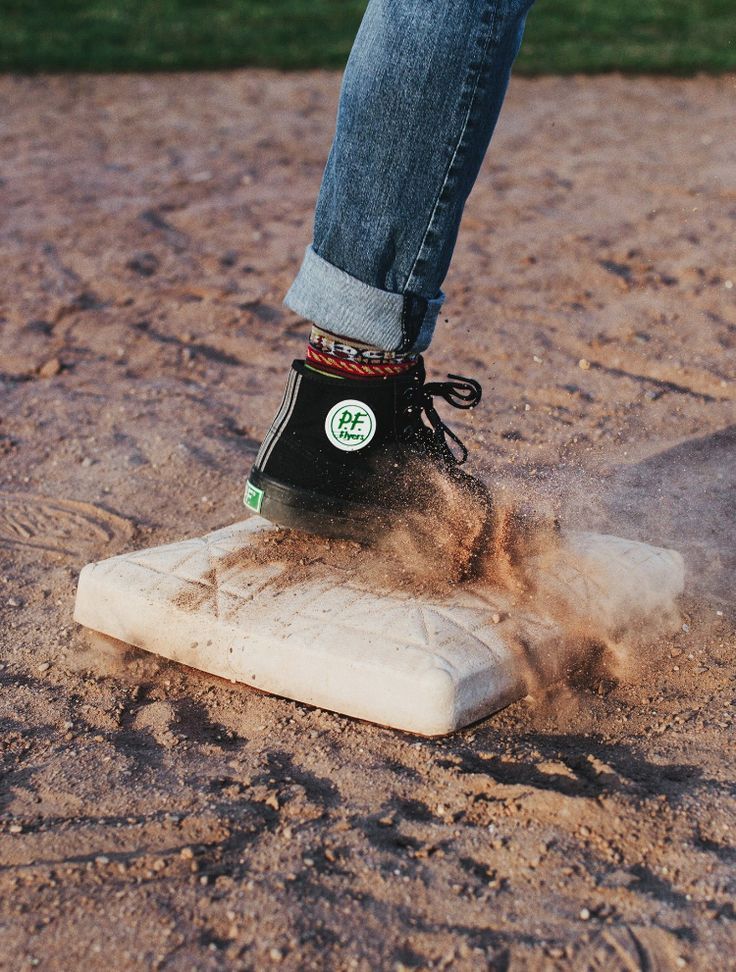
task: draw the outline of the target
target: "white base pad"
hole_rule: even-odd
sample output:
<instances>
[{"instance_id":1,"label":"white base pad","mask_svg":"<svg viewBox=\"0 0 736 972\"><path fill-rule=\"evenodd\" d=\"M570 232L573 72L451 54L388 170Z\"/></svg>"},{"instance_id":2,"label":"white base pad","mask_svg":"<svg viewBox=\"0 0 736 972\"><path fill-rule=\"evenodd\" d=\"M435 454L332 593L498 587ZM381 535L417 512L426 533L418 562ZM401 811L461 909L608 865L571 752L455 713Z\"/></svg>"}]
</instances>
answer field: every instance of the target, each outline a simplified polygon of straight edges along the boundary
<instances>
[{"instance_id":1,"label":"white base pad","mask_svg":"<svg viewBox=\"0 0 736 972\"><path fill-rule=\"evenodd\" d=\"M485 597L462 589L449 600L419 599L403 593L380 595L358 588L328 568L316 566L313 579L293 586L278 585L282 564L226 566L259 531L272 528L262 518L254 517L202 537L131 553L87 565L80 574L74 619L84 626L194 668L308 704L423 735L445 735L495 711L535 689L558 680L586 651L580 638L565 638L560 627L549 617L517 610L502 595ZM576 617L594 619L599 630L614 634L648 615L670 611L683 586L683 563L678 553L608 536L581 533L569 535L546 583L553 600L573 604Z\"/></svg>"}]
</instances>

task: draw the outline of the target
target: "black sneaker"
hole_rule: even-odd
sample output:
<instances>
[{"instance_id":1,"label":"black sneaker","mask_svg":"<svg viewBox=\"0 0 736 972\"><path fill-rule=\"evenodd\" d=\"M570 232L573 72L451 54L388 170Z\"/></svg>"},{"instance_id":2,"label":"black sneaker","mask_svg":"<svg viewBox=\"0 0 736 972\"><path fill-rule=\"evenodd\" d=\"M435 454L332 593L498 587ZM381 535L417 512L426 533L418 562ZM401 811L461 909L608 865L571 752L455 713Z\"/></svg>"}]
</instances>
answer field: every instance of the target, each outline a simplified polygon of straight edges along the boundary
<instances>
[{"instance_id":1,"label":"black sneaker","mask_svg":"<svg viewBox=\"0 0 736 972\"><path fill-rule=\"evenodd\" d=\"M245 507L278 525L331 537L370 542L406 512L422 508L431 491L436 492L437 477L487 502L487 492L480 482L458 469L467 457L467 451L456 435L442 423L432 400L440 396L456 408L472 409L482 397L478 381L450 374L447 381L426 383L422 360L406 375L378 380L333 379L307 367L303 361L294 361L281 404L259 451L245 487Z\"/></svg>"}]
</instances>

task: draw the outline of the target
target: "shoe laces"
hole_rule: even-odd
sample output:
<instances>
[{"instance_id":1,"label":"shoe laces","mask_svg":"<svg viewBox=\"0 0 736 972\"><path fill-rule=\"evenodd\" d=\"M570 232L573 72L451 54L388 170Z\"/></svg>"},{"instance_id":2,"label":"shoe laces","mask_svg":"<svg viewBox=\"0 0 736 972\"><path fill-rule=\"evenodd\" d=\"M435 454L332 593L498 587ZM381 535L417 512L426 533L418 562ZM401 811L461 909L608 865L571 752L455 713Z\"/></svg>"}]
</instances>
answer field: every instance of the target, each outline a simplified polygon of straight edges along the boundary
<instances>
[{"instance_id":1,"label":"shoe laces","mask_svg":"<svg viewBox=\"0 0 736 972\"><path fill-rule=\"evenodd\" d=\"M407 389L409 403L408 408L409 414L414 414L422 429L431 434L432 440L431 444L448 464L461 465L467 460L468 450L458 436L443 422L434 405L434 398L440 397L453 407L465 410L475 407L481 399L482 389L478 381L464 376L447 374L448 381L423 383L424 371L422 367L418 381ZM460 448L460 456L456 455L447 440L448 438ZM419 420L422 412L430 424L431 430ZM410 426L406 429L415 433L420 430L415 426Z\"/></svg>"}]
</instances>

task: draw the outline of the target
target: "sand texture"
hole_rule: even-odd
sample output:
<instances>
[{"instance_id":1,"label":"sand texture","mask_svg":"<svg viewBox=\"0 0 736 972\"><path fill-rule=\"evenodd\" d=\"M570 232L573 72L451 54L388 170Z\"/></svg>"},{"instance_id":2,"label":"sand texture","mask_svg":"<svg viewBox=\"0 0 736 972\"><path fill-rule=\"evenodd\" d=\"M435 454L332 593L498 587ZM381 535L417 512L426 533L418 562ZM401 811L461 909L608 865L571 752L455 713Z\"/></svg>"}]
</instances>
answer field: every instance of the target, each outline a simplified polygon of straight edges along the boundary
<instances>
[{"instance_id":1,"label":"sand texture","mask_svg":"<svg viewBox=\"0 0 736 972\"><path fill-rule=\"evenodd\" d=\"M586 670L552 692L539 692L449 739L422 740L274 698L104 640L87 643L71 619L77 575L86 561L201 534L241 518L243 479L281 395L290 358L301 354L306 328L279 304L309 239L312 210L331 134L340 77L331 73L240 72L191 76L0 79L0 920L0 967L27 970L267 969L648 970L736 968L734 591L736 586L736 227L734 78L514 80L494 144L468 206L428 371L474 375L484 384L483 403L472 412L442 411L476 458L474 467L496 491L558 518L565 529L599 530L680 550L689 572L676 636L662 634L656 619L635 638L606 633Z\"/></svg>"}]
</instances>

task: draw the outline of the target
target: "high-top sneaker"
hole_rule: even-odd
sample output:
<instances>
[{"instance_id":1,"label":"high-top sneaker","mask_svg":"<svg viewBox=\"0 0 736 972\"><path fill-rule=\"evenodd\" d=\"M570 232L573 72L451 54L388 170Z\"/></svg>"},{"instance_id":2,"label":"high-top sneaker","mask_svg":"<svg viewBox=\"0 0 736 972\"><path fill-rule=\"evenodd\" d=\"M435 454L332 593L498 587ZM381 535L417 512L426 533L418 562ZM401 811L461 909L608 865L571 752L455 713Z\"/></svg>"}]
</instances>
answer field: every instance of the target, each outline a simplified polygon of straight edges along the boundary
<instances>
[{"instance_id":1,"label":"high-top sneaker","mask_svg":"<svg viewBox=\"0 0 736 972\"><path fill-rule=\"evenodd\" d=\"M278 525L332 537L370 542L406 511L424 507L438 478L486 502L488 494L480 482L458 469L468 452L455 434L445 426L434 407L434 398L441 397L456 408L470 409L480 401L481 387L475 380L448 374L448 381L427 383L421 357L415 368L400 376L375 380L334 379L306 367L304 361L294 360L281 404L258 453L246 485L244 500L246 507Z\"/></svg>"}]
</instances>

